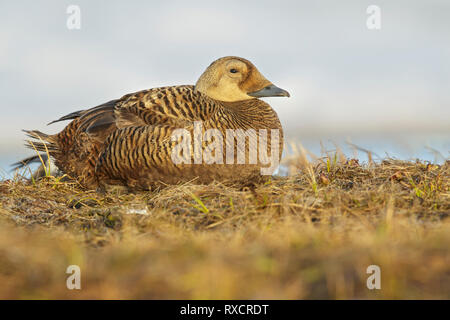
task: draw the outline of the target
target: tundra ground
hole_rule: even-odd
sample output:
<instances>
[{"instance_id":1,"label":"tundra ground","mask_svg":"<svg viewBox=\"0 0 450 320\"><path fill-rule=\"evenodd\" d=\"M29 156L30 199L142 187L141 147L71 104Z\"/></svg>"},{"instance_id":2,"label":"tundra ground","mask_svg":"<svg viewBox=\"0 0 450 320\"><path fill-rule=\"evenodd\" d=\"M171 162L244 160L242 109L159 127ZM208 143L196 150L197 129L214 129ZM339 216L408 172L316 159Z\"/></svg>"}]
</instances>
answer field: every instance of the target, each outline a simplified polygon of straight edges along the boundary
<instances>
[{"instance_id":1,"label":"tundra ground","mask_svg":"<svg viewBox=\"0 0 450 320\"><path fill-rule=\"evenodd\" d=\"M335 156L309 161L303 155L287 159L288 177L275 177L263 185L228 186L218 183L208 185L184 184L147 192L127 193L119 188L103 193L83 189L73 182L64 182L54 177L47 177L38 181L28 181L20 177L0 182L0 298L13 299L120 299L124 298L175 299L405 299L450 299L450 235L449 162L439 165L417 162L386 160L379 163L360 164L355 160ZM68 290L66 285L68 265L79 265L81 272L81 290ZM381 289L369 290L366 285L369 265L378 265L381 271Z\"/></svg>"}]
</instances>

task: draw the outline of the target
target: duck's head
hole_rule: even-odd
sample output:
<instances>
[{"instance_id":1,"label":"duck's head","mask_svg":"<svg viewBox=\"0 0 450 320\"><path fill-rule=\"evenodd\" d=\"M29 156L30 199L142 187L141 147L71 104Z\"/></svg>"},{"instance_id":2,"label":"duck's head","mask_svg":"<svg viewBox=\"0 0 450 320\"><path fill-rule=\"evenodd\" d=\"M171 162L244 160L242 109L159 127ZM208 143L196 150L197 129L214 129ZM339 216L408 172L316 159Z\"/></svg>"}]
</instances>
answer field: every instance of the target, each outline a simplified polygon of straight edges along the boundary
<instances>
[{"instance_id":1,"label":"duck's head","mask_svg":"<svg viewBox=\"0 0 450 320\"><path fill-rule=\"evenodd\" d=\"M290 96L288 92L274 85L262 75L254 65L249 61L239 57L229 56L218 59L211 64L200 77L195 85L195 89L213 99L221 101L232 102L264 97L284 96L288 97Z\"/></svg>"}]
</instances>

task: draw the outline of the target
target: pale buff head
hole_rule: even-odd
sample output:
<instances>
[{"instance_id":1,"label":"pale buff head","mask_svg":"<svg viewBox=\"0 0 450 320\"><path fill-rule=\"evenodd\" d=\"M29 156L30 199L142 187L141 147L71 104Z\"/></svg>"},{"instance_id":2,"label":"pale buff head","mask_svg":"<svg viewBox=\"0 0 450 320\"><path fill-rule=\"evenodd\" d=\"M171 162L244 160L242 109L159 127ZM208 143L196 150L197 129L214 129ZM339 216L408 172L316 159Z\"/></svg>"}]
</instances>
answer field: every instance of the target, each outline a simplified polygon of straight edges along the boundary
<instances>
[{"instance_id":1,"label":"pale buff head","mask_svg":"<svg viewBox=\"0 0 450 320\"><path fill-rule=\"evenodd\" d=\"M286 91L277 87L264 77L250 61L242 58L231 56L218 59L211 64L200 77L196 84L195 89L213 99L221 101L232 102L264 97L283 96L289 97L289 93Z\"/></svg>"}]
</instances>

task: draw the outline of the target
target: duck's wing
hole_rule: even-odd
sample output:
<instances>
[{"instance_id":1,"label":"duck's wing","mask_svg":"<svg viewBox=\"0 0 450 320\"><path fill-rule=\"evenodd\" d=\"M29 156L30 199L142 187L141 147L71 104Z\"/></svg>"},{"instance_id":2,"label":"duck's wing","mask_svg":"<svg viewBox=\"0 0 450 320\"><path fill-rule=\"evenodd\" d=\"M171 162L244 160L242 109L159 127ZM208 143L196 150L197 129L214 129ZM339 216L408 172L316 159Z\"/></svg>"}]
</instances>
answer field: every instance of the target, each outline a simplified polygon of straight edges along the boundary
<instances>
[{"instance_id":1,"label":"duck's wing","mask_svg":"<svg viewBox=\"0 0 450 320\"><path fill-rule=\"evenodd\" d=\"M71 113L52 122L75 119L77 123L76 129L77 133L84 132L96 140L104 141L109 134L115 130L131 126L160 125L181 125L197 120L205 120L211 112L213 105L199 101L198 96L195 94L193 86L173 86L150 89L126 95L119 99L110 101L106 103L87 110L83 110Z\"/></svg>"}]
</instances>

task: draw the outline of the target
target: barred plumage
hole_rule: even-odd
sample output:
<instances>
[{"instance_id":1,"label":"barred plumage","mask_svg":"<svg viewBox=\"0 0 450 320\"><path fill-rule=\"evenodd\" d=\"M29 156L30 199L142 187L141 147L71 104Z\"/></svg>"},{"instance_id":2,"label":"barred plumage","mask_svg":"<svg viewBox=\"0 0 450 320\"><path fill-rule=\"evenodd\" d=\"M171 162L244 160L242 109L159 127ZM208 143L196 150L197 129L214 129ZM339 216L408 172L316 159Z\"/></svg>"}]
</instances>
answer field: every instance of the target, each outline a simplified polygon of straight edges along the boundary
<instances>
[{"instance_id":1,"label":"barred plumage","mask_svg":"<svg viewBox=\"0 0 450 320\"><path fill-rule=\"evenodd\" d=\"M236 57L226 57L215 61L206 70L194 86L189 85L155 88L132 93L90 109L73 112L51 123L67 120L72 120L59 134L47 135L37 131L25 131L35 142L28 141L28 146L49 153L58 168L63 172L77 179L87 187L96 187L108 184L118 184L147 189L160 183L170 184L191 180L206 183L214 180L227 181L244 181L259 177L263 162L253 163L249 161L251 144L250 140L254 130L268 130L267 151L269 155L273 146L271 128L280 132L277 147L281 158L283 143L282 127L275 111L267 103L257 98L269 96L290 96L287 92L276 87L261 75L250 61ZM195 133L201 123L201 137L212 138L205 133L221 133L224 138L230 129L239 129L248 134L248 141L245 145L245 164L236 164L240 145L233 146L233 156L236 160L232 165L226 161L228 155L218 153L218 149L211 149L213 144L218 145L219 138L214 135L214 140L202 141L200 151L195 149L195 142L182 152L186 163L177 163L173 161L174 150L180 143L180 139L174 139L174 134L184 128L192 137ZM199 159L195 152L208 152L215 157L216 163L194 163ZM24 165L36 160L36 156L23 160ZM194 152L186 156L186 151L194 147ZM258 143L263 140L258 136Z\"/></svg>"}]
</instances>

